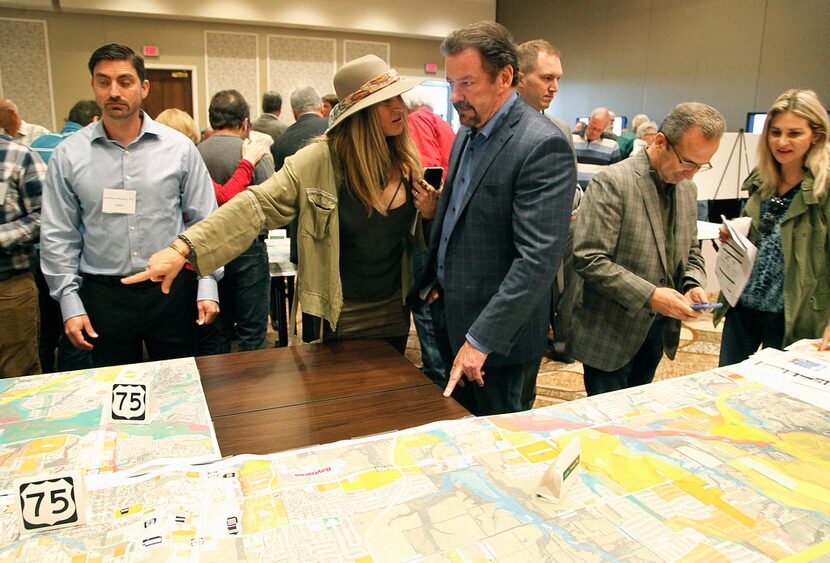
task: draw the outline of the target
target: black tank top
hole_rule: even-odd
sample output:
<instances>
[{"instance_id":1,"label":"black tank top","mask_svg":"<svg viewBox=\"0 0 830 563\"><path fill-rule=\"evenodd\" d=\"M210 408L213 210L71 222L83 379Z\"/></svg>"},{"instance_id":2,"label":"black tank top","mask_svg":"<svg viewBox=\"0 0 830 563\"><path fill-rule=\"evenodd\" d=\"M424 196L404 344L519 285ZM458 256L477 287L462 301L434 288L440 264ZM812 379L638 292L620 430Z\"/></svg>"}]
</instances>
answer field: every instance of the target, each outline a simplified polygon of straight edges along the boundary
<instances>
[{"instance_id":1,"label":"black tank top","mask_svg":"<svg viewBox=\"0 0 830 563\"><path fill-rule=\"evenodd\" d=\"M346 185L341 187L339 206L340 236L340 273L344 296L346 300L372 301L387 298L401 288L401 263L405 241L416 211L411 193L411 183L405 179L401 188L405 190L406 198L405 203L387 211L385 216L375 210L368 217L365 206Z\"/></svg>"}]
</instances>

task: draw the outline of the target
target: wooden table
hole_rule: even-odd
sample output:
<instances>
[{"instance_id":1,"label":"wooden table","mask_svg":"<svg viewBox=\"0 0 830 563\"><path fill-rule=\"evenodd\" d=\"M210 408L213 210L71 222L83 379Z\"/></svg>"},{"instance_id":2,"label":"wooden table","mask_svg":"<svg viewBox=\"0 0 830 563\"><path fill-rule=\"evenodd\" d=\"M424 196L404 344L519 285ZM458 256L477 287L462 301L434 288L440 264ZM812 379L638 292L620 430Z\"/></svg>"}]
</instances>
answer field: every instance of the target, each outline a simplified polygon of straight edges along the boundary
<instances>
[{"instance_id":1,"label":"wooden table","mask_svg":"<svg viewBox=\"0 0 830 563\"><path fill-rule=\"evenodd\" d=\"M196 358L221 452L225 456L245 453L262 454L407 428L439 420L461 418L470 414L453 399L444 399L438 386L383 341L360 340L262 350Z\"/></svg>"}]
</instances>

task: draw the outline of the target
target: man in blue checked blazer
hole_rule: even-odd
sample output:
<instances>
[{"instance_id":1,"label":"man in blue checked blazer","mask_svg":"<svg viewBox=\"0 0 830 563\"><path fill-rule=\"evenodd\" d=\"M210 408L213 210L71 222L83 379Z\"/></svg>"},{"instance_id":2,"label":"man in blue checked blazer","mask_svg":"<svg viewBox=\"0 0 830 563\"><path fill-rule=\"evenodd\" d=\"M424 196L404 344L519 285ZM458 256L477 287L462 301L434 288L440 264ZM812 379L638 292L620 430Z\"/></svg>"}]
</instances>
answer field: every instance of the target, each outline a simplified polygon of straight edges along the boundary
<instances>
[{"instance_id":1,"label":"man in blue checked blazer","mask_svg":"<svg viewBox=\"0 0 830 563\"><path fill-rule=\"evenodd\" d=\"M591 395L626 388L651 382L664 352L673 359L679 340L681 321L695 319L701 314L689 305L706 302L704 263L696 236L697 190L691 179L698 171L711 168L709 162L718 147L725 125L723 117L716 109L704 104L692 102L677 105L664 120L653 144L645 150L600 172L591 180L581 204L573 239L574 267L583 282L581 299L577 298L568 345L570 355L583 362L586 391Z\"/></svg>"},{"instance_id":2,"label":"man in blue checked blazer","mask_svg":"<svg viewBox=\"0 0 830 563\"><path fill-rule=\"evenodd\" d=\"M556 125L523 102L513 89L518 79L516 47L507 29L493 22L478 22L448 35L441 49L446 58L446 77L452 89L451 99L464 127L457 136L450 156L449 171L430 236L430 263L425 277L416 285L431 303L433 317L446 320L446 331L438 335L440 351L450 369L444 395L454 397L476 416L530 409L535 398L535 382L548 331L551 287L564 249L576 180L575 167L568 141Z\"/></svg>"}]
</instances>

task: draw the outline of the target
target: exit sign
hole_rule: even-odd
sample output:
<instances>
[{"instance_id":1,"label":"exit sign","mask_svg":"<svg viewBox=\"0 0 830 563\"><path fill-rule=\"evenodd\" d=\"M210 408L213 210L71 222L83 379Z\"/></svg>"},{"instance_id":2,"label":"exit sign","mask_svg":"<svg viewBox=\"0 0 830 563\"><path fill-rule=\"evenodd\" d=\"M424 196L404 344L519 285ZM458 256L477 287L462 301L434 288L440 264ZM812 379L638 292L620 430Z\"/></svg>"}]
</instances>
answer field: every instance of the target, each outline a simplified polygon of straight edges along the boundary
<instances>
[{"instance_id":1,"label":"exit sign","mask_svg":"<svg viewBox=\"0 0 830 563\"><path fill-rule=\"evenodd\" d=\"M158 46L154 46L150 45L151 46L143 46L143 55L147 57L158 57L160 54L160 50Z\"/></svg>"}]
</instances>

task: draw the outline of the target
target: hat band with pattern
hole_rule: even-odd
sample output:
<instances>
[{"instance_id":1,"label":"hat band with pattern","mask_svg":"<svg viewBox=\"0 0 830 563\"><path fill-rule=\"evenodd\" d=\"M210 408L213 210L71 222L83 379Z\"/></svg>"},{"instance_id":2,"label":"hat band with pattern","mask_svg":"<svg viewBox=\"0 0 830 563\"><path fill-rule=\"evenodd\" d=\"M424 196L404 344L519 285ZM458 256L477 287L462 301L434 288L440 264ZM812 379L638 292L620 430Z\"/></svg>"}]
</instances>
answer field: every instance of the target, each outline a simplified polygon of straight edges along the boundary
<instances>
[{"instance_id":1,"label":"hat band with pattern","mask_svg":"<svg viewBox=\"0 0 830 563\"><path fill-rule=\"evenodd\" d=\"M339 102L332 110L329 119L331 123L335 122L339 116L347 111L358 102L370 95L400 80L400 76L396 70L390 69L381 75L366 82L357 90Z\"/></svg>"}]
</instances>

